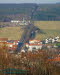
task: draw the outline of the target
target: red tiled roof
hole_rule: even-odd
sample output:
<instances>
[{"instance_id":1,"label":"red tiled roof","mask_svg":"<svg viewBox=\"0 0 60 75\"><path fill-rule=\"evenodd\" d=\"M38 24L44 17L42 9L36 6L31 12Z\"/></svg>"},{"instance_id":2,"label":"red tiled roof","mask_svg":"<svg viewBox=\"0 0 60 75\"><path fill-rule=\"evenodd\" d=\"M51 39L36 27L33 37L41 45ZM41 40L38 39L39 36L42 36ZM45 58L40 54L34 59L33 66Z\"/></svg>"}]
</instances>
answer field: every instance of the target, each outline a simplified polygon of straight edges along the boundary
<instances>
[{"instance_id":1,"label":"red tiled roof","mask_svg":"<svg viewBox=\"0 0 60 75\"><path fill-rule=\"evenodd\" d=\"M7 41L7 44L14 44L12 43L8 43Z\"/></svg>"},{"instance_id":2,"label":"red tiled roof","mask_svg":"<svg viewBox=\"0 0 60 75\"><path fill-rule=\"evenodd\" d=\"M5 40L4 41L8 40L8 38L7 38L0 38L1 41Z\"/></svg>"},{"instance_id":3,"label":"red tiled roof","mask_svg":"<svg viewBox=\"0 0 60 75\"><path fill-rule=\"evenodd\" d=\"M17 47L17 45L13 45L13 47Z\"/></svg>"},{"instance_id":4,"label":"red tiled roof","mask_svg":"<svg viewBox=\"0 0 60 75\"><path fill-rule=\"evenodd\" d=\"M6 43L12 45L14 44L12 43Z\"/></svg>"},{"instance_id":5,"label":"red tiled roof","mask_svg":"<svg viewBox=\"0 0 60 75\"><path fill-rule=\"evenodd\" d=\"M0 42L0 44L7 44L7 42Z\"/></svg>"},{"instance_id":6,"label":"red tiled roof","mask_svg":"<svg viewBox=\"0 0 60 75\"><path fill-rule=\"evenodd\" d=\"M31 46L38 46L43 44L28 44Z\"/></svg>"},{"instance_id":7,"label":"red tiled roof","mask_svg":"<svg viewBox=\"0 0 60 75\"><path fill-rule=\"evenodd\" d=\"M39 40L33 39L35 40L28 40L31 41L41 41Z\"/></svg>"},{"instance_id":8,"label":"red tiled roof","mask_svg":"<svg viewBox=\"0 0 60 75\"><path fill-rule=\"evenodd\" d=\"M20 40L14 40L14 42L18 42Z\"/></svg>"}]
</instances>

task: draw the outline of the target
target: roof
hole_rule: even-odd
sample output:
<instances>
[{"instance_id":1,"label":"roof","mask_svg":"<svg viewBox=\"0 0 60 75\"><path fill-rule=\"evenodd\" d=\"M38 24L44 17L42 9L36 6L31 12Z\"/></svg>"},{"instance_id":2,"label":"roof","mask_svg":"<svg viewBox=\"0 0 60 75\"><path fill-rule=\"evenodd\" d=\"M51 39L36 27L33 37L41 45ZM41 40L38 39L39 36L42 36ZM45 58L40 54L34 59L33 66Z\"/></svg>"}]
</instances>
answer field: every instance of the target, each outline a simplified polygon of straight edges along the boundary
<instances>
[{"instance_id":1,"label":"roof","mask_svg":"<svg viewBox=\"0 0 60 75\"><path fill-rule=\"evenodd\" d=\"M29 44L29 46L39 46L43 44L41 44Z\"/></svg>"},{"instance_id":2,"label":"roof","mask_svg":"<svg viewBox=\"0 0 60 75\"><path fill-rule=\"evenodd\" d=\"M7 42L14 42L14 40L7 40Z\"/></svg>"},{"instance_id":3,"label":"roof","mask_svg":"<svg viewBox=\"0 0 60 75\"><path fill-rule=\"evenodd\" d=\"M7 44L7 42L0 42L0 44Z\"/></svg>"},{"instance_id":4,"label":"roof","mask_svg":"<svg viewBox=\"0 0 60 75\"><path fill-rule=\"evenodd\" d=\"M41 40L37 40L35 39L33 40L28 40L31 41L38 41L39 42Z\"/></svg>"},{"instance_id":5,"label":"roof","mask_svg":"<svg viewBox=\"0 0 60 75\"><path fill-rule=\"evenodd\" d=\"M13 47L17 47L17 45L13 45Z\"/></svg>"},{"instance_id":6,"label":"roof","mask_svg":"<svg viewBox=\"0 0 60 75\"><path fill-rule=\"evenodd\" d=\"M7 42L11 42L14 43L15 42L19 42L19 40L7 40Z\"/></svg>"},{"instance_id":7,"label":"roof","mask_svg":"<svg viewBox=\"0 0 60 75\"><path fill-rule=\"evenodd\" d=\"M7 44L13 45L13 43L11 43L7 42Z\"/></svg>"},{"instance_id":8,"label":"roof","mask_svg":"<svg viewBox=\"0 0 60 75\"><path fill-rule=\"evenodd\" d=\"M7 41L9 39L7 38L0 38L1 41Z\"/></svg>"}]
</instances>

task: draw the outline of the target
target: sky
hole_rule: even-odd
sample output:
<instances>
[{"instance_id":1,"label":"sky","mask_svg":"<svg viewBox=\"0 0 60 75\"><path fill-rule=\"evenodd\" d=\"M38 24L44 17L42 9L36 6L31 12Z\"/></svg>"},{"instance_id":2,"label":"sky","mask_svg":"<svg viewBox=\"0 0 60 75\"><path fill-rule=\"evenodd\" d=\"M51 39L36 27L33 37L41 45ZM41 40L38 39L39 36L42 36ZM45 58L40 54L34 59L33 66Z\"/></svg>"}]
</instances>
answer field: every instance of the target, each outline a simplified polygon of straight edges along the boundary
<instances>
[{"instance_id":1,"label":"sky","mask_svg":"<svg viewBox=\"0 0 60 75\"><path fill-rule=\"evenodd\" d=\"M60 0L0 0L0 3L56 3L60 2Z\"/></svg>"}]
</instances>

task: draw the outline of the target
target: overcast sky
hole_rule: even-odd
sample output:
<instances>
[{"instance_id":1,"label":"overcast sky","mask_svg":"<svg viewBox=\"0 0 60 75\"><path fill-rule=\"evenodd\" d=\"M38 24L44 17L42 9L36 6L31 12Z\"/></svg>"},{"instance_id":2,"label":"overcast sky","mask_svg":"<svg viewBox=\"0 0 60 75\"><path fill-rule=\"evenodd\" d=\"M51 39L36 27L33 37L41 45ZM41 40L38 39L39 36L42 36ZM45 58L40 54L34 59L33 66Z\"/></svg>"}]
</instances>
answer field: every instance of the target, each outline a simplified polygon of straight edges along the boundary
<instances>
[{"instance_id":1,"label":"overcast sky","mask_svg":"<svg viewBox=\"0 0 60 75\"><path fill-rule=\"evenodd\" d=\"M60 0L0 0L0 3L53 3L60 2Z\"/></svg>"}]
</instances>

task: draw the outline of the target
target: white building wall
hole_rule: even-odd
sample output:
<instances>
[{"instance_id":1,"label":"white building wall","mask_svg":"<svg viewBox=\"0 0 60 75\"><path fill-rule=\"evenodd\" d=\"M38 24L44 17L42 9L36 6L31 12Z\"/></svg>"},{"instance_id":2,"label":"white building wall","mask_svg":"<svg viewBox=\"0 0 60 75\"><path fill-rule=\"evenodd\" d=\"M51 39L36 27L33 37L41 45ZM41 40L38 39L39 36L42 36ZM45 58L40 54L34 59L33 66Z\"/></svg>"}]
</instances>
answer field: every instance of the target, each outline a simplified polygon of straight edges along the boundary
<instances>
[{"instance_id":1,"label":"white building wall","mask_svg":"<svg viewBox=\"0 0 60 75\"><path fill-rule=\"evenodd\" d=\"M11 20L11 23L17 23L21 21L18 20Z\"/></svg>"},{"instance_id":2,"label":"white building wall","mask_svg":"<svg viewBox=\"0 0 60 75\"><path fill-rule=\"evenodd\" d=\"M28 49L29 45L28 44L25 45Z\"/></svg>"},{"instance_id":3,"label":"white building wall","mask_svg":"<svg viewBox=\"0 0 60 75\"><path fill-rule=\"evenodd\" d=\"M13 47L13 45L9 45L9 47Z\"/></svg>"},{"instance_id":4,"label":"white building wall","mask_svg":"<svg viewBox=\"0 0 60 75\"><path fill-rule=\"evenodd\" d=\"M30 45L31 44L35 43L35 41L29 41Z\"/></svg>"},{"instance_id":5,"label":"white building wall","mask_svg":"<svg viewBox=\"0 0 60 75\"><path fill-rule=\"evenodd\" d=\"M36 48L36 50L41 49L42 49L42 45L37 45L39 46L29 46L28 52L29 51L33 51L33 48Z\"/></svg>"}]
</instances>

